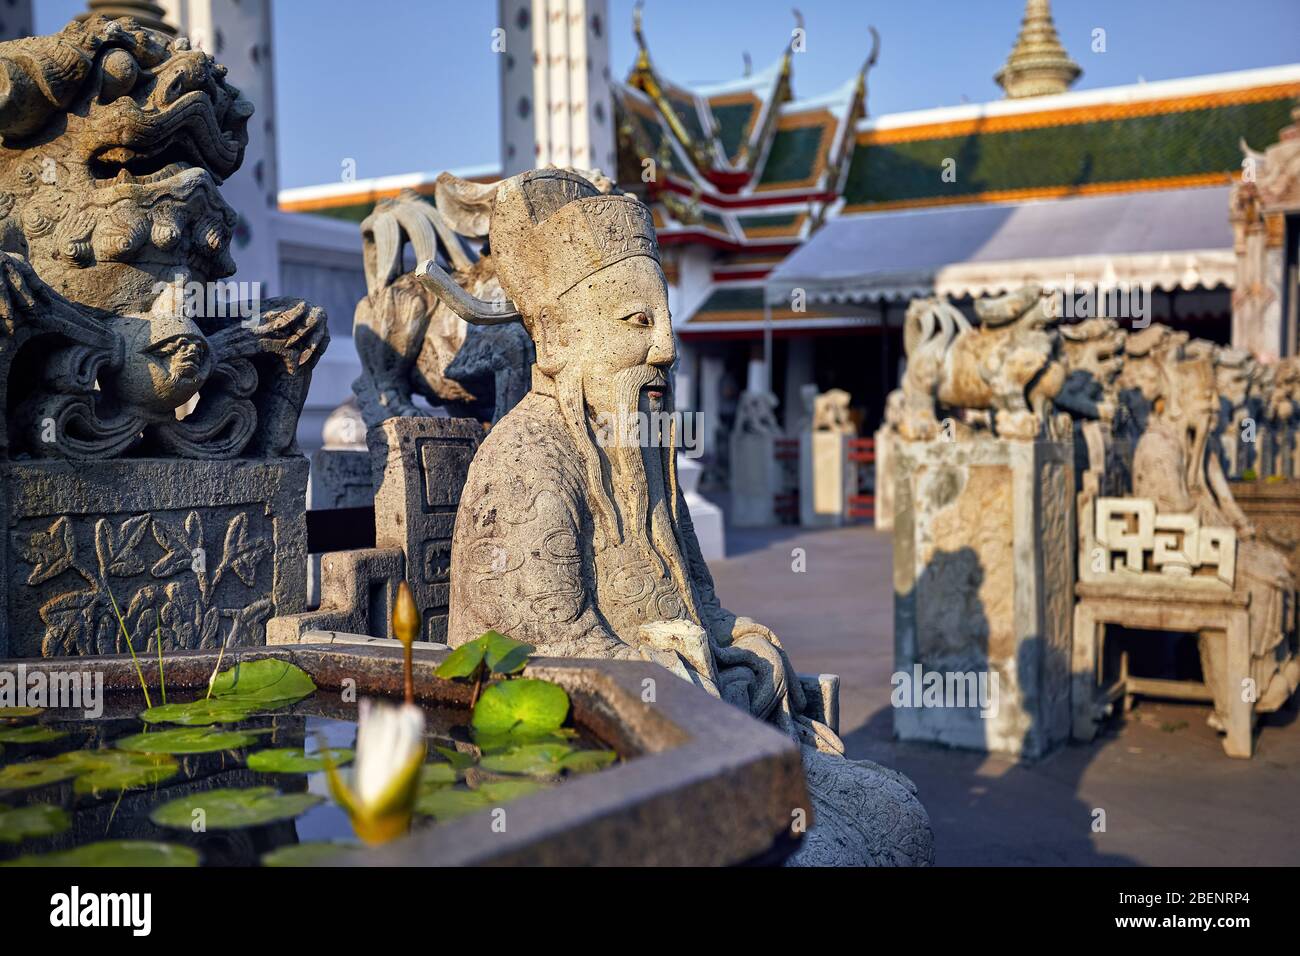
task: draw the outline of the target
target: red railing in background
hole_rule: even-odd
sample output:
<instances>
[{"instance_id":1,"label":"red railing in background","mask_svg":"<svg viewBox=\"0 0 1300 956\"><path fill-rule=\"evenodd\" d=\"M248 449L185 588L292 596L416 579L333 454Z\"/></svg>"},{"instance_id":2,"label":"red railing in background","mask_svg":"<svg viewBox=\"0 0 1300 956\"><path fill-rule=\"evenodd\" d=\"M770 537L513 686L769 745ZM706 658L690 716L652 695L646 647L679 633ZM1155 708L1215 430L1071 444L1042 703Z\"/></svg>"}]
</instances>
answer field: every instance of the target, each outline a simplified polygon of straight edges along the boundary
<instances>
[{"instance_id":1,"label":"red railing in background","mask_svg":"<svg viewBox=\"0 0 1300 956\"><path fill-rule=\"evenodd\" d=\"M874 438L854 438L849 440L847 452L849 460L857 464L859 477L856 488L862 488L862 469L874 469L875 461L875 447ZM847 518L852 519L874 520L874 495L854 493L849 496L847 504Z\"/></svg>"},{"instance_id":2,"label":"red railing in background","mask_svg":"<svg viewBox=\"0 0 1300 956\"><path fill-rule=\"evenodd\" d=\"M799 519L798 473L799 469L800 442L798 438L775 437L773 441L774 457L780 466L786 481L786 486L774 494L774 510L780 522L797 524Z\"/></svg>"}]
</instances>

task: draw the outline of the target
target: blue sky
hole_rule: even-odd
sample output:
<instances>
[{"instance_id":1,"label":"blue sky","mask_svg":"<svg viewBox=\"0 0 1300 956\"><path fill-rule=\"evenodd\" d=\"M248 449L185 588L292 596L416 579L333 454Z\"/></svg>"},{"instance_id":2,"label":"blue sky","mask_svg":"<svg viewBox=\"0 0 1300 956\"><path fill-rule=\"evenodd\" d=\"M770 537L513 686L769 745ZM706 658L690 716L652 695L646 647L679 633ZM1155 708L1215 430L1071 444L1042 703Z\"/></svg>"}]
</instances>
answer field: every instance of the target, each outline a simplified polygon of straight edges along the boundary
<instances>
[{"instance_id":1,"label":"blue sky","mask_svg":"<svg viewBox=\"0 0 1300 956\"><path fill-rule=\"evenodd\" d=\"M358 178L497 162L499 148L497 60L489 45L497 17L497 0L274 0L281 185L287 187L338 181L344 158L356 159ZM1001 98L992 76L1005 59L1018 30L1024 0L795 0L807 21L807 51L794 60L794 86L799 98L834 90L856 70L869 46L868 23L882 33L882 55L870 83L870 109L875 114ZM1076 90L1300 62L1300 0L1056 0L1052 7L1063 42L1084 71ZM790 0L646 0L645 32L657 69L678 82L710 82L739 77L746 49L758 70L779 56L793 25ZM624 76L636 51L631 35L632 0L610 0L611 59L615 75ZM37 30L49 33L86 7L82 0L36 0ZM1091 51L1093 30L1105 29L1106 52Z\"/></svg>"}]
</instances>

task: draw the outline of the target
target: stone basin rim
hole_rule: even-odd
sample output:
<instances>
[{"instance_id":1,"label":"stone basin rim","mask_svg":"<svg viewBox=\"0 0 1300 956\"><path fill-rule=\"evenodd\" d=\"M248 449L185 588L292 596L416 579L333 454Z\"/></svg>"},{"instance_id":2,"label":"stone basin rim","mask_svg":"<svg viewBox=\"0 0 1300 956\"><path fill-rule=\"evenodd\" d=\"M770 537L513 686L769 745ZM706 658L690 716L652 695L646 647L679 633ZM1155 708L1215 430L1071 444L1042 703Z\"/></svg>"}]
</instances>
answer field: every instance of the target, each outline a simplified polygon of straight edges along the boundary
<instances>
[{"instance_id":1,"label":"stone basin rim","mask_svg":"<svg viewBox=\"0 0 1300 956\"><path fill-rule=\"evenodd\" d=\"M384 846L350 850L319 865L400 866L519 865L719 865L778 862L800 845L789 828L795 808L812 812L797 744L790 738L652 664L630 661L535 657L523 674L558 682L571 696L574 720L628 759L615 766L508 803L506 832L493 832L490 808L434 826ZM306 669L322 691L337 690L346 676L356 680L358 696L401 697L401 648L300 644L227 649L222 669L237 662L276 657ZM5 659L0 669L24 665L29 672L103 671L105 691L128 691L140 685L130 654L90 657ZM433 670L451 651L422 648L416 643L416 698L424 703L468 706L470 686L434 677ZM169 689L205 687L219 651L169 651L162 662ZM150 688L158 686L158 661L141 655L139 665ZM643 680L654 679L655 703L642 702Z\"/></svg>"}]
</instances>

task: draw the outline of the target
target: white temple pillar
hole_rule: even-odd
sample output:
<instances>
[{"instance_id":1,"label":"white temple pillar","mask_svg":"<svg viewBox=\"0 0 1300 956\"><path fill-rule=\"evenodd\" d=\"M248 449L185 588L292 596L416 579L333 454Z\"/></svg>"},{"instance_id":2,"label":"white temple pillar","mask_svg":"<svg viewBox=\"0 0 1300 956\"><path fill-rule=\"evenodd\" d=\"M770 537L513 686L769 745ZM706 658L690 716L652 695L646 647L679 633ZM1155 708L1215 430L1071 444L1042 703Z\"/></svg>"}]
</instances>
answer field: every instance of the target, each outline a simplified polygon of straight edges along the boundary
<instances>
[{"instance_id":1,"label":"white temple pillar","mask_svg":"<svg viewBox=\"0 0 1300 956\"><path fill-rule=\"evenodd\" d=\"M240 217L230 249L239 270L229 281L259 282L258 294L264 299L280 294L279 259L274 221L278 206L278 174L276 140L276 109L273 76L273 48L270 0L158 0L170 24L228 69L228 81L253 103L256 111L248 123L249 141L241 169L221 186L224 197Z\"/></svg>"},{"instance_id":2,"label":"white temple pillar","mask_svg":"<svg viewBox=\"0 0 1300 956\"><path fill-rule=\"evenodd\" d=\"M718 438L718 430L720 423L720 389L725 370L724 360L718 356L703 356L700 363L699 394L699 410L701 414L701 430L703 445L703 450L706 455L715 455L719 453Z\"/></svg>"},{"instance_id":3,"label":"white temple pillar","mask_svg":"<svg viewBox=\"0 0 1300 956\"><path fill-rule=\"evenodd\" d=\"M802 424L803 408L802 387L807 384L815 384L814 369L814 342L807 338L792 338L787 341L786 371L783 400L784 420L784 430L787 435L793 437L799 433Z\"/></svg>"},{"instance_id":4,"label":"white temple pillar","mask_svg":"<svg viewBox=\"0 0 1300 956\"><path fill-rule=\"evenodd\" d=\"M615 170L614 133L609 77L608 0L498 0L499 21L504 49L500 50L502 163L506 176L550 164L588 169L598 168L612 176Z\"/></svg>"}]
</instances>

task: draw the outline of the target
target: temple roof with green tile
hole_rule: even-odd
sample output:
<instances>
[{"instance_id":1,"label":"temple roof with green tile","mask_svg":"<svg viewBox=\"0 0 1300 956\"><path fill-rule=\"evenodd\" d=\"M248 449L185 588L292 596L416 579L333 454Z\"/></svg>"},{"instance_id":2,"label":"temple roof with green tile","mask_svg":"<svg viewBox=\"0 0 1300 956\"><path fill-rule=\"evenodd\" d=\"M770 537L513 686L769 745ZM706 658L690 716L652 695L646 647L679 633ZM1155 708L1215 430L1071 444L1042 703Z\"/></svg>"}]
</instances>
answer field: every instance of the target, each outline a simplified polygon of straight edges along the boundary
<instances>
[{"instance_id":1,"label":"temple roof with green tile","mask_svg":"<svg viewBox=\"0 0 1300 956\"><path fill-rule=\"evenodd\" d=\"M859 122L843 192L845 213L967 203L1013 201L1230 183L1241 171L1243 140L1251 145L1271 143L1287 120L1300 90L1300 68L1294 65L894 115Z\"/></svg>"},{"instance_id":2,"label":"temple roof with green tile","mask_svg":"<svg viewBox=\"0 0 1300 956\"><path fill-rule=\"evenodd\" d=\"M1084 196L1225 186L1240 177L1243 143L1258 150L1274 142L1300 95L1300 64L1090 90L1082 90L870 117L867 108L867 78L880 50L874 31L863 42L871 48L857 72L841 88L816 98L796 99L794 85L800 54L791 40L767 68L728 82L705 85L678 83L657 71L638 13L634 24L638 53L625 81L610 83L617 134L617 183L650 204L672 282L679 275L673 250L708 249L712 272L707 288L691 291L679 316L680 330L753 326L760 287L771 270L802 245L830 218L903 210L1019 203ZM378 200L406 188L431 196L436 175L430 173L282 191L281 208L360 222ZM485 183L500 177L499 166L457 172ZM812 326L832 319L808 313L789 318Z\"/></svg>"},{"instance_id":3,"label":"temple roof with green tile","mask_svg":"<svg viewBox=\"0 0 1300 956\"><path fill-rule=\"evenodd\" d=\"M638 54L625 82L612 84L618 139L618 180L625 189L639 193L652 208L663 245L703 243L728 251L769 248L789 250L807 237L837 200L851 160L855 126L866 114L867 76L879 53L879 38L872 29L870 51L859 70L839 89L816 99L796 100L793 91L793 74L800 50L797 29L778 58L768 68L732 81L708 85L687 85L672 81L655 69L637 8L633 21Z\"/></svg>"}]
</instances>

